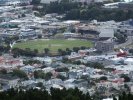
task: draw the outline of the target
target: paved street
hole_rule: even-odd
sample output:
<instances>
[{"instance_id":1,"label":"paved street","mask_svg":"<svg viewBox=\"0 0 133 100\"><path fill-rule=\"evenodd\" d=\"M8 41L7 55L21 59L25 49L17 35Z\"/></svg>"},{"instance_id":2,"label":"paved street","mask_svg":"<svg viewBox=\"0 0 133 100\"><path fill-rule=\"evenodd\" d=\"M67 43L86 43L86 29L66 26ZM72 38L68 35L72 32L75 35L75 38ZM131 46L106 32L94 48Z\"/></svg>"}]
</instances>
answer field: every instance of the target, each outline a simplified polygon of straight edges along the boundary
<instances>
[{"instance_id":1,"label":"paved street","mask_svg":"<svg viewBox=\"0 0 133 100\"><path fill-rule=\"evenodd\" d=\"M126 42L121 44L117 44L116 43L115 48L119 48L122 47L120 48L126 47L126 46L131 44L132 42L133 44L133 36L128 36L128 38Z\"/></svg>"}]
</instances>

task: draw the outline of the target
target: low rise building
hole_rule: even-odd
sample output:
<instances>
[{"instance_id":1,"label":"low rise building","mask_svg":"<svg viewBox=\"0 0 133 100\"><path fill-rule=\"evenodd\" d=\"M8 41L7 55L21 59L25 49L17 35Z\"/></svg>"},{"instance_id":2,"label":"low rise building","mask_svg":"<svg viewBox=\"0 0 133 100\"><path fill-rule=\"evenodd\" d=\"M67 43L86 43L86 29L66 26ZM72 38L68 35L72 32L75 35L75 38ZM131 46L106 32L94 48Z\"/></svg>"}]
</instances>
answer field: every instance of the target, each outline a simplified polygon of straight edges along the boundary
<instances>
[{"instance_id":1,"label":"low rise building","mask_svg":"<svg viewBox=\"0 0 133 100\"><path fill-rule=\"evenodd\" d=\"M4 88L5 87L8 85L10 89L11 87L16 87L17 86L20 79L18 77L13 77L11 75L0 75L0 84L3 84L3 88L6 90L6 88ZM8 88L7 89L8 89Z\"/></svg>"},{"instance_id":2,"label":"low rise building","mask_svg":"<svg viewBox=\"0 0 133 100\"><path fill-rule=\"evenodd\" d=\"M114 49L114 43L111 41L97 41L95 47L98 51L107 52L113 51Z\"/></svg>"}]
</instances>

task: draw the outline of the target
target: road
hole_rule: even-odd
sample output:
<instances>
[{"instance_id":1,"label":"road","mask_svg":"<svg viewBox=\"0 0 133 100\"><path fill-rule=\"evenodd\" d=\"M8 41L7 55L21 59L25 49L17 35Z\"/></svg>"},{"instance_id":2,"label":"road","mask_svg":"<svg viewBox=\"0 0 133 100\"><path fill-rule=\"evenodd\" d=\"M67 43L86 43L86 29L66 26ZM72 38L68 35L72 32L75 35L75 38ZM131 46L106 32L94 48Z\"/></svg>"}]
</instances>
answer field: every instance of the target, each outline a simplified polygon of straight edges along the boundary
<instances>
[{"instance_id":1,"label":"road","mask_svg":"<svg viewBox=\"0 0 133 100\"><path fill-rule=\"evenodd\" d=\"M125 43L119 44L117 44L113 47L117 48L121 48L126 47L126 46L131 44L132 42L133 44L133 36L128 36L127 41Z\"/></svg>"}]
</instances>

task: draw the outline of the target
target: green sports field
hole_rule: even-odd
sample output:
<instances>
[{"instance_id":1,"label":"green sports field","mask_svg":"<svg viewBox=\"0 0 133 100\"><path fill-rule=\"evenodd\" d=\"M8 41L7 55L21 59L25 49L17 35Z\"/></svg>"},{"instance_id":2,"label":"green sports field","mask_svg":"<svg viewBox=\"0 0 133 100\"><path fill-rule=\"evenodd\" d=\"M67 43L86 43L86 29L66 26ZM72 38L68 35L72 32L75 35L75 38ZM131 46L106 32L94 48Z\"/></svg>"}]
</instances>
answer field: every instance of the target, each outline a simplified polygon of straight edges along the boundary
<instances>
[{"instance_id":1,"label":"green sports field","mask_svg":"<svg viewBox=\"0 0 133 100\"><path fill-rule=\"evenodd\" d=\"M49 48L51 52L57 52L58 49L63 49L63 50L67 48L73 49L71 48L75 47L79 47L83 46L88 47L92 47L92 43L88 41L82 40L31 40L27 41L18 43L15 44L13 48L17 48L15 47L23 49L28 48L32 49L30 50L37 49L40 51L38 52L44 52L44 48Z\"/></svg>"}]
</instances>

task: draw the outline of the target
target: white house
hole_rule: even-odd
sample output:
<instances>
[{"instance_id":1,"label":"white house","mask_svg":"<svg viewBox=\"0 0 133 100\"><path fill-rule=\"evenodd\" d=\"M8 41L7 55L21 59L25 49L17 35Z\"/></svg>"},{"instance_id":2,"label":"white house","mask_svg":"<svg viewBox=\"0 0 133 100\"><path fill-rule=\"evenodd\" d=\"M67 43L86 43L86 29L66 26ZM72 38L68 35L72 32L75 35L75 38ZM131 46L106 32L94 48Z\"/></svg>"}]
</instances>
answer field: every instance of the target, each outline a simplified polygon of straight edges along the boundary
<instances>
[{"instance_id":1,"label":"white house","mask_svg":"<svg viewBox=\"0 0 133 100\"><path fill-rule=\"evenodd\" d=\"M64 82L60 79L52 79L47 82L50 84L52 84L63 85Z\"/></svg>"},{"instance_id":2,"label":"white house","mask_svg":"<svg viewBox=\"0 0 133 100\"><path fill-rule=\"evenodd\" d=\"M123 62L129 65L133 65L133 58L128 58Z\"/></svg>"},{"instance_id":3,"label":"white house","mask_svg":"<svg viewBox=\"0 0 133 100\"><path fill-rule=\"evenodd\" d=\"M34 59L38 60L45 63L45 64L49 64L48 65L52 63L52 58L48 57L43 58L45 57L35 57Z\"/></svg>"},{"instance_id":4,"label":"white house","mask_svg":"<svg viewBox=\"0 0 133 100\"><path fill-rule=\"evenodd\" d=\"M48 68L44 68L41 70L45 73L52 72L54 69L51 67L46 67Z\"/></svg>"},{"instance_id":5,"label":"white house","mask_svg":"<svg viewBox=\"0 0 133 100\"><path fill-rule=\"evenodd\" d=\"M28 74L34 72L35 68L34 70L35 67L28 65L27 66L21 67L20 70L21 70Z\"/></svg>"}]
</instances>

